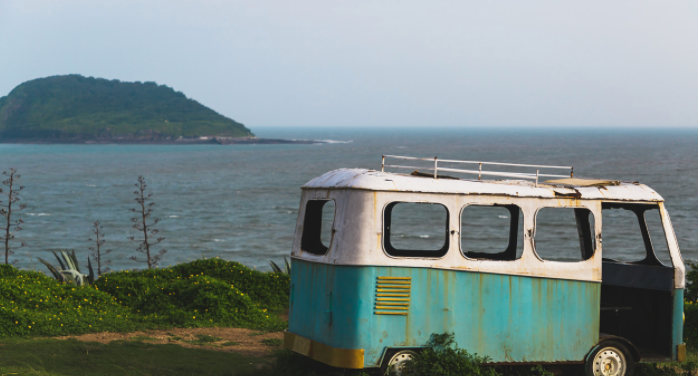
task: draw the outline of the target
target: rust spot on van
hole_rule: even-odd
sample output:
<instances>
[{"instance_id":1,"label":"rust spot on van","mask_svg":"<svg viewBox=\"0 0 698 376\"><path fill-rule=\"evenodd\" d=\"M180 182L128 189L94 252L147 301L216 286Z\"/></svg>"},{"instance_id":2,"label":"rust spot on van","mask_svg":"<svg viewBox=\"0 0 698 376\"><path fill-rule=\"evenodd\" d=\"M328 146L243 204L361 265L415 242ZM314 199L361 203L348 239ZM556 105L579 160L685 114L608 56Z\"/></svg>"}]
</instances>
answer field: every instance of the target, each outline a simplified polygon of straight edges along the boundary
<instances>
[{"instance_id":1,"label":"rust spot on van","mask_svg":"<svg viewBox=\"0 0 698 376\"><path fill-rule=\"evenodd\" d=\"M576 199L580 199L582 198L582 194L576 189L574 189L573 192L562 192L557 190L553 190L555 197L564 197L564 198L568 197Z\"/></svg>"}]
</instances>

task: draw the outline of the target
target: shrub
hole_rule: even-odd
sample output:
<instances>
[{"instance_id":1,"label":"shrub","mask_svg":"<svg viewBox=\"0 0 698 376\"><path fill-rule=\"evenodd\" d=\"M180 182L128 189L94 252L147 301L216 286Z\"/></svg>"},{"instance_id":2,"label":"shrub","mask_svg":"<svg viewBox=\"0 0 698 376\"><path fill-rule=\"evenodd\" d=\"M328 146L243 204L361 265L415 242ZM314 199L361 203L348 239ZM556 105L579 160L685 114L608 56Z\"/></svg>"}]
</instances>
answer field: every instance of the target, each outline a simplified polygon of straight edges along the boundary
<instances>
[{"instance_id":1,"label":"shrub","mask_svg":"<svg viewBox=\"0 0 698 376\"><path fill-rule=\"evenodd\" d=\"M217 259L198 260L161 269L152 269L135 272L131 271L124 271L106 274L94 284L101 290L108 292L124 304L130 306L136 306L140 305L139 301L144 299L147 293L162 289L176 281L187 280L197 277L208 277L222 281L250 298L260 309L275 313L284 312L288 307L290 284L290 277L282 273L264 273L249 268L239 263Z\"/></svg>"},{"instance_id":2,"label":"shrub","mask_svg":"<svg viewBox=\"0 0 698 376\"><path fill-rule=\"evenodd\" d=\"M684 337L685 341L690 348L694 349L698 347L698 304L694 301L688 301L688 300L684 302L684 312L685 316L684 331Z\"/></svg>"},{"instance_id":3,"label":"shrub","mask_svg":"<svg viewBox=\"0 0 698 376\"><path fill-rule=\"evenodd\" d=\"M116 303L111 295L86 287L79 287L58 282L38 272L22 271L9 272L4 266L0 278L0 337L52 336L102 331L120 331L133 330L148 324L133 318L129 309Z\"/></svg>"},{"instance_id":4,"label":"shrub","mask_svg":"<svg viewBox=\"0 0 698 376\"><path fill-rule=\"evenodd\" d=\"M696 268L697 264L691 261L687 261L685 267L686 265L686 288L684 294L684 298L685 300L694 302L698 301L698 268Z\"/></svg>"},{"instance_id":5,"label":"shrub","mask_svg":"<svg viewBox=\"0 0 698 376\"><path fill-rule=\"evenodd\" d=\"M688 363L672 364L638 363L633 374L643 376L695 376L698 369L696 362L686 362Z\"/></svg>"},{"instance_id":6,"label":"shrub","mask_svg":"<svg viewBox=\"0 0 698 376\"><path fill-rule=\"evenodd\" d=\"M38 272L19 270L9 265L0 265L0 337L52 336L105 331L124 331L176 327L232 326L276 331L285 328L286 323L270 310L281 312L287 308L289 277L281 274L257 272L237 263L214 259L200 260L163 269L154 269L137 272L106 273L91 286L80 287L59 282Z\"/></svg>"},{"instance_id":7,"label":"shrub","mask_svg":"<svg viewBox=\"0 0 698 376\"><path fill-rule=\"evenodd\" d=\"M18 269L13 266L6 264L0 264L0 278L11 277L19 275L20 273L19 269Z\"/></svg>"},{"instance_id":8,"label":"shrub","mask_svg":"<svg viewBox=\"0 0 698 376\"><path fill-rule=\"evenodd\" d=\"M406 363L403 369L403 374L415 376L429 375L434 376L470 375L475 376L496 376L500 375L494 367L482 365L487 361L487 357L480 357L475 354L469 354L466 350L458 348L455 342L453 333L446 333L442 334L432 334L430 339L427 344L427 347L418 352L413 361Z\"/></svg>"},{"instance_id":9,"label":"shrub","mask_svg":"<svg viewBox=\"0 0 698 376\"><path fill-rule=\"evenodd\" d=\"M278 318L259 308L249 297L238 289L221 280L204 276L196 276L190 278L167 282L160 287L154 287L146 291L142 298L137 300L133 308L139 312L148 315L156 315L164 324L187 327L218 326L264 328L280 329L284 325Z\"/></svg>"}]
</instances>

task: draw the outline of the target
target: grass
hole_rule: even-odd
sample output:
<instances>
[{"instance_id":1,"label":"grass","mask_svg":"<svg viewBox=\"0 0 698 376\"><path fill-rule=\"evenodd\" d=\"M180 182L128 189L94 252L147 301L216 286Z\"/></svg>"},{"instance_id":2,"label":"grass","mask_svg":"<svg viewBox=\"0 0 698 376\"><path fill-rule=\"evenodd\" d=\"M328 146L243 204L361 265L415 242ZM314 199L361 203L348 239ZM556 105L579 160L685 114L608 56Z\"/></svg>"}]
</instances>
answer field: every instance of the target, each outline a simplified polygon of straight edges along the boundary
<instances>
[{"instance_id":1,"label":"grass","mask_svg":"<svg viewBox=\"0 0 698 376\"><path fill-rule=\"evenodd\" d=\"M170 338L172 340L183 340L183 338L173 333L166 333Z\"/></svg>"},{"instance_id":2,"label":"grass","mask_svg":"<svg viewBox=\"0 0 698 376\"><path fill-rule=\"evenodd\" d=\"M186 340L185 342L190 344L202 346L205 345L210 345L214 343L222 340L222 338L208 335L204 334L196 334L194 340Z\"/></svg>"},{"instance_id":3,"label":"grass","mask_svg":"<svg viewBox=\"0 0 698 376\"><path fill-rule=\"evenodd\" d=\"M636 364L635 371L635 375L642 376L695 376L698 372L698 351L688 347L687 360L685 363L646 363Z\"/></svg>"},{"instance_id":4,"label":"grass","mask_svg":"<svg viewBox=\"0 0 698 376\"><path fill-rule=\"evenodd\" d=\"M265 346L279 347L283 345L283 340L276 338L269 338L261 340L262 344L267 345Z\"/></svg>"},{"instance_id":5,"label":"grass","mask_svg":"<svg viewBox=\"0 0 698 376\"><path fill-rule=\"evenodd\" d=\"M276 350L273 357L251 357L233 353L212 351L196 348L187 348L171 344L150 344L139 341L116 341L106 344L73 340L41 339L0 339L0 375L70 376L75 375L154 376L158 375L177 376L204 375L271 376L378 376L377 372L356 371L333 368L285 350ZM440 367L465 362L454 355L460 350L454 347L454 351L430 353L419 366L426 371L414 375L449 375L448 371ZM506 368L479 367L478 360L471 356L467 362L469 367L479 369L480 374L532 376L545 374L540 368L530 367ZM681 371L676 364L669 363L660 365L642 364L636 368L635 376L685 376L696 374ZM698 360L698 352L690 351L689 362ZM227 342L220 346L235 346L237 343Z\"/></svg>"},{"instance_id":6,"label":"grass","mask_svg":"<svg viewBox=\"0 0 698 376\"><path fill-rule=\"evenodd\" d=\"M137 336L131 337L131 340L136 341L158 341L158 339L154 337L141 335L142 336Z\"/></svg>"},{"instance_id":7,"label":"grass","mask_svg":"<svg viewBox=\"0 0 698 376\"><path fill-rule=\"evenodd\" d=\"M41 339L5 339L0 342L0 374L5 375L15 374L20 375L63 376L82 375L87 376L120 375L147 376L163 375L172 376L211 375L229 376L233 374L239 376L255 375L260 373L260 366L269 363L270 358L245 356L234 353L212 351L194 348L187 348L171 344L149 344L137 341L117 341L106 344L73 340Z\"/></svg>"},{"instance_id":8,"label":"grass","mask_svg":"<svg viewBox=\"0 0 698 376\"><path fill-rule=\"evenodd\" d=\"M336 369L284 350L275 349L274 357L244 357L233 353L215 352L198 348L188 349L176 344L154 344L145 342L158 340L147 335L132 337L130 341L118 341L107 344L80 342L74 340L26 339L32 337L111 331L120 332L177 327L245 327L258 330L247 335L258 336L283 328L287 324L277 316L288 308L289 275L258 272L238 263L209 258L167 268L136 272L124 271L105 275L92 287L78 287L60 283L40 273L20 270L0 264L0 375L18 374L39 375L230 375L233 370L235 375L338 376L367 376L367 372ZM547 374L541 367L490 367L480 364L485 360L458 348L444 336L435 347L442 350L427 352L412 368L415 376L456 374L464 369L484 375L507 375L530 376ZM636 376L679 376L695 375L698 353L694 349L698 340L698 304L687 298L685 307L686 319L685 334L689 349L689 363L641 364L636 367ZM235 342L220 343L223 338L200 334L190 341L170 332L169 339L200 346L226 347L240 345ZM276 349L283 344L280 339L263 339L262 344ZM257 369L260 364L273 363L265 369Z\"/></svg>"}]
</instances>

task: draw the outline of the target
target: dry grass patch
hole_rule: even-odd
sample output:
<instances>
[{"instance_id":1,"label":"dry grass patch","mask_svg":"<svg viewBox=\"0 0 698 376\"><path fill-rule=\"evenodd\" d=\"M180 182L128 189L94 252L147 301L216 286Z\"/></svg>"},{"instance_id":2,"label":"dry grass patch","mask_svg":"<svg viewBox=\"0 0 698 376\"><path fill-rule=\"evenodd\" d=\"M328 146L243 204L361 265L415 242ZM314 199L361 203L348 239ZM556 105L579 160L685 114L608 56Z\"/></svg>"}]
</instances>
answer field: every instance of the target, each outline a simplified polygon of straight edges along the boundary
<instances>
[{"instance_id":1,"label":"dry grass patch","mask_svg":"<svg viewBox=\"0 0 698 376\"><path fill-rule=\"evenodd\" d=\"M265 356L270 354L273 349L268 343L280 344L283 339L283 333L279 332L271 333L261 333L255 330L236 328L174 328L166 330L152 330L127 333L113 333L109 332L95 333L74 336L56 337L60 339L74 339L85 342L97 342L107 344L113 341L138 341L155 344L176 344L188 348L204 348L208 350L237 353L248 356Z\"/></svg>"}]
</instances>

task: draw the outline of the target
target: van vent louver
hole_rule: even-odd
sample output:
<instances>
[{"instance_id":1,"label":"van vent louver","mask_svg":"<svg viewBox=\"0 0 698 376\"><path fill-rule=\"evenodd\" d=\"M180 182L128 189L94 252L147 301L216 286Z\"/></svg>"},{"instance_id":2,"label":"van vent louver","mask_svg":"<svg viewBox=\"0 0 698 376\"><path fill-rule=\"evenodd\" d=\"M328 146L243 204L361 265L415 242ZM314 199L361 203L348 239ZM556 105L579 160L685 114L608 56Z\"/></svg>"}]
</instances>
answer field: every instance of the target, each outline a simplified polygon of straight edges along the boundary
<instances>
[{"instance_id":1,"label":"van vent louver","mask_svg":"<svg viewBox=\"0 0 698 376\"><path fill-rule=\"evenodd\" d=\"M385 277L377 276L376 291L375 314L386 315L408 315L411 291L411 277Z\"/></svg>"}]
</instances>

